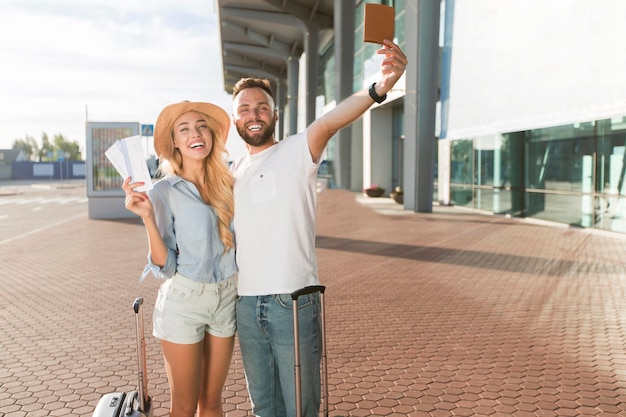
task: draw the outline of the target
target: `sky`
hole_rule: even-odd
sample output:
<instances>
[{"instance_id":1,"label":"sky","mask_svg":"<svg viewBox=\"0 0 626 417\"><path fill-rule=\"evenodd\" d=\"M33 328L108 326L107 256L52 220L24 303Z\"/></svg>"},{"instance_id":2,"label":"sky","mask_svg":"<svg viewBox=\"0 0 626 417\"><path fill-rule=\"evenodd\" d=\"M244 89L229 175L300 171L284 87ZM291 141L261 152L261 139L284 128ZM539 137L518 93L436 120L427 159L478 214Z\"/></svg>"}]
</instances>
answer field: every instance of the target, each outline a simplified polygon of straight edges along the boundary
<instances>
[{"instance_id":1,"label":"sky","mask_svg":"<svg viewBox=\"0 0 626 417\"><path fill-rule=\"evenodd\" d=\"M10 149L14 140L32 136L39 144L44 133L51 139L61 133L67 140L78 142L85 157L85 122L137 122L143 124L154 124L162 108L169 104L185 100L210 102L218 105L231 114L231 97L224 89L221 54L215 0L0 0L0 149ZM246 151L243 143L232 127L227 146L232 160Z\"/></svg>"}]
</instances>

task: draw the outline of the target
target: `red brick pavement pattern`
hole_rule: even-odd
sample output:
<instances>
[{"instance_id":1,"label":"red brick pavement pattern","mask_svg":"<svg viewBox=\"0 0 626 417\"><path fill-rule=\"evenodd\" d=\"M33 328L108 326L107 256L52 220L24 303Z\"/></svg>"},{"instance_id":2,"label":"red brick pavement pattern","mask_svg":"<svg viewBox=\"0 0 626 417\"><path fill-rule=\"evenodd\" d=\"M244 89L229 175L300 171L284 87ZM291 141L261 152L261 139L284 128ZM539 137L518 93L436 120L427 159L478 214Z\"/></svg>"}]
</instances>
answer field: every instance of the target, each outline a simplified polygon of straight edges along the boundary
<instances>
[{"instance_id":1,"label":"red brick pavement pattern","mask_svg":"<svg viewBox=\"0 0 626 417\"><path fill-rule=\"evenodd\" d=\"M480 215L445 207L435 207L433 213L417 214L394 209L383 215L372 206L373 201L389 210L388 199L368 200L347 191L328 190L319 194L318 251L321 282L327 286L326 304L331 416L516 416L626 416L626 347L623 320L626 314L625 238L559 227L537 225L517 219ZM151 277L140 285L137 278L147 259L144 227L136 220L110 221L89 219L85 216L0 245L2 264L0 300L0 417L90 416L101 394L136 386L135 334L131 305L136 295L144 295L146 326L151 328L151 313L159 282ZM167 416L168 388L158 343L148 332L147 346L150 392L154 397L155 416ZM226 416L234 417L251 415L240 357L237 349L224 394Z\"/></svg>"}]
</instances>

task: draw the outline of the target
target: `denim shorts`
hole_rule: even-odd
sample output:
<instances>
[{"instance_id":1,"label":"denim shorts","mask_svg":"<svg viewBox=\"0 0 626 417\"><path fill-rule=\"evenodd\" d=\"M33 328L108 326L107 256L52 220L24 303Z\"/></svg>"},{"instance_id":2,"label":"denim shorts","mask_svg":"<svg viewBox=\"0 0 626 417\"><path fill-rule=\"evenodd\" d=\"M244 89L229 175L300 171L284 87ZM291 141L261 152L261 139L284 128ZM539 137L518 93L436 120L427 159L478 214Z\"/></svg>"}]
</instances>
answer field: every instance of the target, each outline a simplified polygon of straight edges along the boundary
<instances>
[{"instance_id":1,"label":"denim shorts","mask_svg":"<svg viewBox=\"0 0 626 417\"><path fill-rule=\"evenodd\" d=\"M160 287L153 315L153 335L159 339L179 344L194 344L204 339L206 333L219 337L230 337L235 335L236 328L235 309L236 295L236 274L218 283L204 283L191 280L177 273L172 278L165 281Z\"/></svg>"}]
</instances>

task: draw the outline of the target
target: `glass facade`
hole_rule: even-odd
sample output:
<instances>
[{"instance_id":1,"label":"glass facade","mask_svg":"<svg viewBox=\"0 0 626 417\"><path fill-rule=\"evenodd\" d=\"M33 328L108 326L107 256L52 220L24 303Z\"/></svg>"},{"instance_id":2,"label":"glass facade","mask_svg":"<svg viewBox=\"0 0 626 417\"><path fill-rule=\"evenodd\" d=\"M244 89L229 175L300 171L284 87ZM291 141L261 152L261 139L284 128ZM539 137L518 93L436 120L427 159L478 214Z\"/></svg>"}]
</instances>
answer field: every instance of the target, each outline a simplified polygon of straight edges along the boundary
<instances>
[{"instance_id":1,"label":"glass facade","mask_svg":"<svg viewBox=\"0 0 626 417\"><path fill-rule=\"evenodd\" d=\"M327 45L325 50L321 53L319 59L318 80L317 84L318 86L317 97L323 97L324 101L324 106L336 100L335 80L336 80L335 68L334 43L332 42Z\"/></svg>"},{"instance_id":2,"label":"glass facade","mask_svg":"<svg viewBox=\"0 0 626 417\"><path fill-rule=\"evenodd\" d=\"M450 200L454 204L490 211L495 213L517 215L521 214L520 191L522 187L519 155L521 148L515 134L489 136L468 140L453 141L451 145Z\"/></svg>"},{"instance_id":3,"label":"glass facade","mask_svg":"<svg viewBox=\"0 0 626 417\"><path fill-rule=\"evenodd\" d=\"M380 72L380 62L383 57L376 52L382 45L363 42L363 27L365 3L381 3L395 7L395 29L396 37L395 42L404 48L404 22L405 18L404 1L367 1L358 1L355 6L355 31L353 77L352 92L362 91L365 80L376 75ZM322 98L324 105L328 105L337 99L335 88L336 76L336 68L334 44L331 40L322 50L319 57L318 78L318 87L317 96ZM404 134L403 130L404 110L402 104L402 100L398 100L393 109L392 153L392 189L398 186L402 187ZM328 142L326 150L325 170L332 173L335 158L337 153L335 140Z\"/></svg>"},{"instance_id":4,"label":"glass facade","mask_svg":"<svg viewBox=\"0 0 626 417\"><path fill-rule=\"evenodd\" d=\"M626 141L626 116L611 119L452 141L451 145L450 178L450 200L454 204L501 214L535 218L582 227L591 227L606 230L626 233Z\"/></svg>"},{"instance_id":5,"label":"glass facade","mask_svg":"<svg viewBox=\"0 0 626 417\"><path fill-rule=\"evenodd\" d=\"M404 143L405 136L404 133L404 110L402 106L398 106L393 109L392 157L392 190L396 190L396 187L404 188L403 183L403 165Z\"/></svg>"}]
</instances>

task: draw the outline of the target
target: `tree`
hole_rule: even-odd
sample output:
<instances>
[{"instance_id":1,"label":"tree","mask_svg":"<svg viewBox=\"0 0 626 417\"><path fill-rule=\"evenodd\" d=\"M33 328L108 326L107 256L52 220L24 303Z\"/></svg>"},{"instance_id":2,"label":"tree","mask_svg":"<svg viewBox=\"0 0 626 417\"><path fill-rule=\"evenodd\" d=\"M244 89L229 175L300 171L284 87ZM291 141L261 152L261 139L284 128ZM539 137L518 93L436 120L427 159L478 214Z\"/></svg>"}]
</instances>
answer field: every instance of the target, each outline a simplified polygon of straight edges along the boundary
<instances>
[{"instance_id":1,"label":"tree","mask_svg":"<svg viewBox=\"0 0 626 417\"><path fill-rule=\"evenodd\" d=\"M79 144L75 141L69 141L61 134L56 134L51 143L47 134L43 132L41 141L41 145L32 137L27 135L24 139L20 138L13 141L12 149L21 149L29 160L33 160L41 162L48 161L55 161L61 156L68 160L73 160L78 161L82 160ZM67 158L64 157L69 154Z\"/></svg>"},{"instance_id":2,"label":"tree","mask_svg":"<svg viewBox=\"0 0 626 417\"><path fill-rule=\"evenodd\" d=\"M62 134L58 134L54 136L54 150L63 152L65 155L69 155L66 159L73 160L81 160L80 148L77 142L70 142L65 139Z\"/></svg>"},{"instance_id":3,"label":"tree","mask_svg":"<svg viewBox=\"0 0 626 417\"><path fill-rule=\"evenodd\" d=\"M12 145L12 149L21 149L29 160L32 160L37 155L39 151L39 147L36 140L32 137L27 135L24 139L15 139Z\"/></svg>"},{"instance_id":4,"label":"tree","mask_svg":"<svg viewBox=\"0 0 626 417\"><path fill-rule=\"evenodd\" d=\"M46 133L42 133L42 144L39 150L38 155L38 162L47 161L55 161L54 154L54 150L52 145L50 142Z\"/></svg>"}]
</instances>

